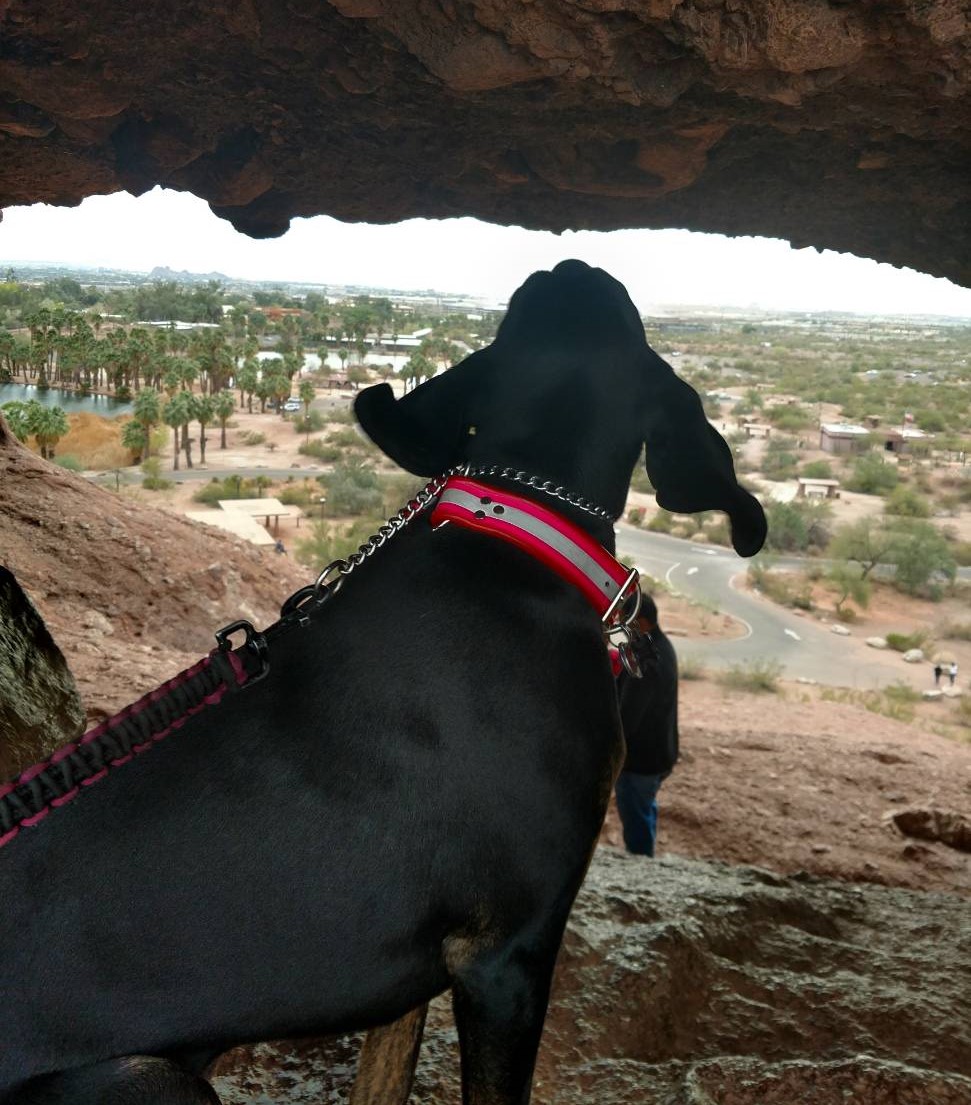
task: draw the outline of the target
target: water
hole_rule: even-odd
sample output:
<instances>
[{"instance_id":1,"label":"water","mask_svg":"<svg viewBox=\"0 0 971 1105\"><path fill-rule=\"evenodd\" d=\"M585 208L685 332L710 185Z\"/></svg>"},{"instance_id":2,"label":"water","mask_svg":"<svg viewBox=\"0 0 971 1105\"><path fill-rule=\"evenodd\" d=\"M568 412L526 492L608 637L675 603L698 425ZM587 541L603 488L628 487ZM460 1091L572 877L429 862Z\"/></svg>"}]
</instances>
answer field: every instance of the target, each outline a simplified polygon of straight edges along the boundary
<instances>
[{"instance_id":1,"label":"water","mask_svg":"<svg viewBox=\"0 0 971 1105\"><path fill-rule=\"evenodd\" d=\"M131 402L122 402L103 395L92 395L81 399L72 392L54 388L39 390L36 386L16 384L0 384L0 406L7 402L16 401L25 402L32 399L47 407L60 407L67 413L93 413L108 417L114 417L132 412Z\"/></svg>"}]
</instances>

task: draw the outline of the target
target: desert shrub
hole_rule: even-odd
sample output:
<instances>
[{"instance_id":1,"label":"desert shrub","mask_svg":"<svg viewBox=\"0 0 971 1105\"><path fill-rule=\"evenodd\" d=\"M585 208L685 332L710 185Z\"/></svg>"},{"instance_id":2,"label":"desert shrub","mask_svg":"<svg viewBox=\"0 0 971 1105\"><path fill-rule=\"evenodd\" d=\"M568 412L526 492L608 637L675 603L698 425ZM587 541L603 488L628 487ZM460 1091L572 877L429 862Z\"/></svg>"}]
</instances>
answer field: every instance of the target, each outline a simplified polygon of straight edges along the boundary
<instances>
[{"instance_id":1,"label":"desert shrub","mask_svg":"<svg viewBox=\"0 0 971 1105\"><path fill-rule=\"evenodd\" d=\"M914 649L923 649L928 645L929 635L924 631L915 631L909 634L893 632L886 634L885 638L889 648L902 653Z\"/></svg>"},{"instance_id":2,"label":"desert shrub","mask_svg":"<svg viewBox=\"0 0 971 1105\"><path fill-rule=\"evenodd\" d=\"M255 446L265 443L266 439L265 435L260 432L251 430L241 435L239 439L241 444L249 446Z\"/></svg>"},{"instance_id":3,"label":"desert shrub","mask_svg":"<svg viewBox=\"0 0 971 1105\"><path fill-rule=\"evenodd\" d=\"M775 437L769 440L761 465L763 474L771 480L780 481L794 478L797 471L798 456L795 441L790 438Z\"/></svg>"},{"instance_id":4,"label":"desert shrub","mask_svg":"<svg viewBox=\"0 0 971 1105\"><path fill-rule=\"evenodd\" d=\"M336 524L332 522L318 521L314 523L308 536L296 541L295 556L298 561L317 572L336 560L345 559L372 536L383 520L375 517L360 519L350 524Z\"/></svg>"},{"instance_id":5,"label":"desert shrub","mask_svg":"<svg viewBox=\"0 0 971 1105\"><path fill-rule=\"evenodd\" d=\"M646 512L644 507L637 506L632 508L628 511L627 518L629 523L636 526L640 526L643 524Z\"/></svg>"},{"instance_id":6,"label":"desert shrub","mask_svg":"<svg viewBox=\"0 0 971 1105\"><path fill-rule=\"evenodd\" d=\"M358 431L352 425L348 427L330 431L327 436L327 440L329 444L342 448L360 448L365 443Z\"/></svg>"},{"instance_id":7,"label":"desert shrub","mask_svg":"<svg viewBox=\"0 0 971 1105\"><path fill-rule=\"evenodd\" d=\"M892 464L885 462L881 454L877 452L869 452L856 457L845 485L848 490L863 493L879 495L887 495L897 486L899 479L897 468Z\"/></svg>"},{"instance_id":8,"label":"desert shrub","mask_svg":"<svg viewBox=\"0 0 971 1105\"><path fill-rule=\"evenodd\" d=\"M299 444L298 453L302 455L309 456L327 463L332 463L340 459L343 454L343 450L320 439L312 439Z\"/></svg>"},{"instance_id":9,"label":"desert shrub","mask_svg":"<svg viewBox=\"0 0 971 1105\"><path fill-rule=\"evenodd\" d=\"M83 465L77 457L69 454L54 456L54 463L59 466L67 470L75 472L79 472L83 471Z\"/></svg>"},{"instance_id":10,"label":"desert shrub","mask_svg":"<svg viewBox=\"0 0 971 1105\"><path fill-rule=\"evenodd\" d=\"M673 514L663 509L659 509L655 515L649 520L646 527L650 532L671 533L674 526Z\"/></svg>"},{"instance_id":11,"label":"desert shrub","mask_svg":"<svg viewBox=\"0 0 971 1105\"><path fill-rule=\"evenodd\" d=\"M735 665L718 675L717 680L720 684L730 689L756 693L779 693L779 681L783 668L781 664L773 660L757 660Z\"/></svg>"},{"instance_id":12,"label":"desert shrub","mask_svg":"<svg viewBox=\"0 0 971 1105\"><path fill-rule=\"evenodd\" d=\"M404 506L413 499L425 485L425 481L410 474L397 472L389 474L384 474L379 477L383 495L383 512L386 518L381 521L394 515Z\"/></svg>"},{"instance_id":13,"label":"desert shrub","mask_svg":"<svg viewBox=\"0 0 971 1105\"><path fill-rule=\"evenodd\" d=\"M325 422L319 411L311 410L308 417L300 416L296 418L293 424L296 432L308 434L312 432L316 432L323 429Z\"/></svg>"},{"instance_id":14,"label":"desert shrub","mask_svg":"<svg viewBox=\"0 0 971 1105\"><path fill-rule=\"evenodd\" d=\"M765 412L765 417L776 428L789 432L796 432L811 425L812 419L808 411L797 405L782 405L768 408Z\"/></svg>"},{"instance_id":15,"label":"desert shrub","mask_svg":"<svg viewBox=\"0 0 971 1105\"><path fill-rule=\"evenodd\" d=\"M936 601L940 599L942 592L941 581L953 581L956 569L955 561L945 536L929 522L916 519L903 519L895 524L893 532L894 545L892 558L896 565L894 585L908 594L924 594Z\"/></svg>"},{"instance_id":16,"label":"desert shrub","mask_svg":"<svg viewBox=\"0 0 971 1105\"><path fill-rule=\"evenodd\" d=\"M801 473L805 478L818 479L831 479L833 470L830 462L823 460L817 460L808 463L803 466Z\"/></svg>"},{"instance_id":17,"label":"desert shrub","mask_svg":"<svg viewBox=\"0 0 971 1105\"><path fill-rule=\"evenodd\" d=\"M379 477L373 469L361 463L345 462L335 466L327 478L328 507L335 515L378 515L383 509L383 495Z\"/></svg>"},{"instance_id":18,"label":"desert shrub","mask_svg":"<svg viewBox=\"0 0 971 1105\"><path fill-rule=\"evenodd\" d=\"M283 505L294 505L303 508L316 508L321 494L320 490L304 485L287 486L279 492L278 498Z\"/></svg>"},{"instance_id":19,"label":"desert shrub","mask_svg":"<svg viewBox=\"0 0 971 1105\"><path fill-rule=\"evenodd\" d=\"M805 574L786 572L772 572L770 563L758 557L749 565L748 576L753 585L772 601L785 606L808 610L813 608L811 594L811 583Z\"/></svg>"},{"instance_id":20,"label":"desert shrub","mask_svg":"<svg viewBox=\"0 0 971 1105\"><path fill-rule=\"evenodd\" d=\"M832 509L829 503L821 501L795 500L788 502L773 501L764 505L768 526L766 547L779 552L803 552L813 548L825 548L830 540L830 523L832 516Z\"/></svg>"},{"instance_id":21,"label":"desert shrub","mask_svg":"<svg viewBox=\"0 0 971 1105\"><path fill-rule=\"evenodd\" d=\"M217 477L213 477L210 482L199 488L192 494L193 501L211 505L217 504L219 500L236 499L254 497L254 489L251 482L238 476L229 476L222 480Z\"/></svg>"},{"instance_id":22,"label":"desert shrub","mask_svg":"<svg viewBox=\"0 0 971 1105\"><path fill-rule=\"evenodd\" d=\"M731 535L730 526L727 520L723 517L719 517L706 528L705 532L710 542L727 547L731 547Z\"/></svg>"},{"instance_id":23,"label":"desert shrub","mask_svg":"<svg viewBox=\"0 0 971 1105\"><path fill-rule=\"evenodd\" d=\"M169 489L174 486L174 482L161 477L161 463L158 457L150 457L142 464L141 469L143 474L142 485L143 489L158 491Z\"/></svg>"},{"instance_id":24,"label":"desert shrub","mask_svg":"<svg viewBox=\"0 0 971 1105\"><path fill-rule=\"evenodd\" d=\"M918 491L909 487L897 486L888 496L884 505L884 513L899 516L917 518L928 518L931 514L931 507L925 496Z\"/></svg>"}]
</instances>

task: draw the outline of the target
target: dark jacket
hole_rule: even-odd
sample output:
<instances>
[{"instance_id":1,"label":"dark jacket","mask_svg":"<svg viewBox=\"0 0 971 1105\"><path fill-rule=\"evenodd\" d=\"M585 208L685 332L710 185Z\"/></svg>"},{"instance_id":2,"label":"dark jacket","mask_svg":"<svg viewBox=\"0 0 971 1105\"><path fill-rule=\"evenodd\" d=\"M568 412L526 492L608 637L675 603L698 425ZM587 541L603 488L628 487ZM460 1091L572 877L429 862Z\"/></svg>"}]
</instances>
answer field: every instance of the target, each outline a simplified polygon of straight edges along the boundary
<instances>
[{"instance_id":1,"label":"dark jacket","mask_svg":"<svg viewBox=\"0 0 971 1105\"><path fill-rule=\"evenodd\" d=\"M617 679L617 689L627 751L623 770L641 774L665 774L672 769L678 758L678 716L677 712L678 680L677 658L674 649L666 635L658 627L651 631L651 640L643 639L635 649L643 674L641 679L632 678L623 670Z\"/></svg>"}]
</instances>

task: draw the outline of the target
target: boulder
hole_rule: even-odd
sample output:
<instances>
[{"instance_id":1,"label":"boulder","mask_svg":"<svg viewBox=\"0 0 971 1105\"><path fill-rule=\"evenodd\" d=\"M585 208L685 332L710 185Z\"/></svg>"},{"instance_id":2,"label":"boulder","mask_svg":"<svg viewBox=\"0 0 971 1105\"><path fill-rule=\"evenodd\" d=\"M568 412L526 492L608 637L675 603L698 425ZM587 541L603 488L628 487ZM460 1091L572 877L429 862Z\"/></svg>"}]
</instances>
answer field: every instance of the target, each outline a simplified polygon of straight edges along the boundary
<instances>
[{"instance_id":1,"label":"boulder","mask_svg":"<svg viewBox=\"0 0 971 1105\"><path fill-rule=\"evenodd\" d=\"M85 714L73 677L66 661L37 610L12 573L0 566L0 781L8 779L45 756L60 745L80 735L84 728Z\"/></svg>"},{"instance_id":2,"label":"boulder","mask_svg":"<svg viewBox=\"0 0 971 1105\"><path fill-rule=\"evenodd\" d=\"M891 1105L966 1105L971 1099L971 1026L965 1014L971 967L966 901L960 897L845 884L672 857L651 861L600 847L573 910L559 961L533 1092L534 1105L796 1105ZM309 1105L343 1098L353 1077L357 1041L347 1038L240 1049L222 1058L215 1084L225 1105ZM446 999L432 1004L412 1100L427 1105L452 1105L460 1099L456 1034Z\"/></svg>"},{"instance_id":3,"label":"boulder","mask_svg":"<svg viewBox=\"0 0 971 1105\"><path fill-rule=\"evenodd\" d=\"M905 651L902 655L902 659L908 663L923 663L925 659L924 651L918 648L914 648Z\"/></svg>"},{"instance_id":4,"label":"boulder","mask_svg":"<svg viewBox=\"0 0 971 1105\"><path fill-rule=\"evenodd\" d=\"M884 637L877 636L867 637L865 641L866 645L872 648L880 650L886 650L888 647L888 643Z\"/></svg>"}]
</instances>

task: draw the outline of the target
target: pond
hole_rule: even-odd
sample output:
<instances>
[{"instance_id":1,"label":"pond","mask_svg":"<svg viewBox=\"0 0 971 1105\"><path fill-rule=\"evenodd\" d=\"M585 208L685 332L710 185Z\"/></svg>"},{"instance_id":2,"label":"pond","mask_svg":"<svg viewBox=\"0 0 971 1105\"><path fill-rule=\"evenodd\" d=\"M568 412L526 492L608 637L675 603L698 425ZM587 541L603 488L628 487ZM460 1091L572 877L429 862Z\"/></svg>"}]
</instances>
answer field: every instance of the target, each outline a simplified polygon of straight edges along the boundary
<instances>
[{"instance_id":1,"label":"pond","mask_svg":"<svg viewBox=\"0 0 971 1105\"><path fill-rule=\"evenodd\" d=\"M73 392L55 388L39 389L34 385L11 384L0 384L0 406L8 402L15 401L25 402L32 399L48 407L58 406L62 408L66 414L86 412L98 414L107 417L114 417L132 412L132 402L123 402L107 396L97 395L78 397Z\"/></svg>"}]
</instances>

